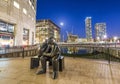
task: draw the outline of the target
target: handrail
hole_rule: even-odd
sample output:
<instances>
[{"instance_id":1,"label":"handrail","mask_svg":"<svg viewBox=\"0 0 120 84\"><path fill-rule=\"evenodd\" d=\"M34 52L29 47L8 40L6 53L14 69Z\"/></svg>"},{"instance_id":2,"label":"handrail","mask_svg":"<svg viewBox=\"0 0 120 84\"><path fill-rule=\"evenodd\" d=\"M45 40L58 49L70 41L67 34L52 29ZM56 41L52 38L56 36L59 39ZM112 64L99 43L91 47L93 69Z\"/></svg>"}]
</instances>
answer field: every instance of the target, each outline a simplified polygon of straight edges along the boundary
<instances>
[{"instance_id":1,"label":"handrail","mask_svg":"<svg viewBox=\"0 0 120 84\"><path fill-rule=\"evenodd\" d=\"M31 45L29 46L17 46L5 48L0 48L0 54L4 54L17 52L22 52L23 50L26 51L31 50L38 49L38 45Z\"/></svg>"}]
</instances>

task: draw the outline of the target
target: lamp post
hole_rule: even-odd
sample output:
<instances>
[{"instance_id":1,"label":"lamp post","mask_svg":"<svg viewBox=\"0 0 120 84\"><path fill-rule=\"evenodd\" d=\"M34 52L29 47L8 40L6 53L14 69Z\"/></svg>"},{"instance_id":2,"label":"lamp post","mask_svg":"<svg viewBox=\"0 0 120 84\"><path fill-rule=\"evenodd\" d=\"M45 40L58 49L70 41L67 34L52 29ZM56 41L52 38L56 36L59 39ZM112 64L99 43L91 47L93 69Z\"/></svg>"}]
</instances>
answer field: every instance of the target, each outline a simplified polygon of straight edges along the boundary
<instances>
[{"instance_id":1,"label":"lamp post","mask_svg":"<svg viewBox=\"0 0 120 84\"><path fill-rule=\"evenodd\" d=\"M117 46L116 45L117 41L117 37L115 35L114 39L115 45L115 49Z\"/></svg>"},{"instance_id":2,"label":"lamp post","mask_svg":"<svg viewBox=\"0 0 120 84\"><path fill-rule=\"evenodd\" d=\"M105 47L107 47L107 41L106 43L107 37L107 35L103 35L105 36L103 37L105 41Z\"/></svg>"},{"instance_id":3,"label":"lamp post","mask_svg":"<svg viewBox=\"0 0 120 84\"><path fill-rule=\"evenodd\" d=\"M39 32L39 46L40 44L40 27L39 30L38 34Z\"/></svg>"},{"instance_id":4,"label":"lamp post","mask_svg":"<svg viewBox=\"0 0 120 84\"><path fill-rule=\"evenodd\" d=\"M108 58L108 62L110 65L110 62L111 58L109 54L109 47L107 47L107 35L104 35L105 43L106 52L105 52Z\"/></svg>"},{"instance_id":5,"label":"lamp post","mask_svg":"<svg viewBox=\"0 0 120 84\"><path fill-rule=\"evenodd\" d=\"M100 37L97 37L97 42L100 42Z\"/></svg>"}]
</instances>

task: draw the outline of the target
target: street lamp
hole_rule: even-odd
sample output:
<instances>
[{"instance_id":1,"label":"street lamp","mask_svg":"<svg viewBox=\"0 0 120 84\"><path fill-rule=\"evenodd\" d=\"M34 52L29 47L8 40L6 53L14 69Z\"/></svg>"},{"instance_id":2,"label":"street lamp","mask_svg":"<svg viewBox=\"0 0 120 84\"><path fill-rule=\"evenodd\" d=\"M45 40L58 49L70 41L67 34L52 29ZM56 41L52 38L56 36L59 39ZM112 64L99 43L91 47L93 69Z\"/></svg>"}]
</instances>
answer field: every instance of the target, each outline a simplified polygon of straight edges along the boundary
<instances>
[{"instance_id":1,"label":"street lamp","mask_svg":"<svg viewBox=\"0 0 120 84\"><path fill-rule=\"evenodd\" d=\"M100 41L100 37L97 37L97 41L99 42Z\"/></svg>"},{"instance_id":2,"label":"street lamp","mask_svg":"<svg viewBox=\"0 0 120 84\"><path fill-rule=\"evenodd\" d=\"M105 36L103 37L105 40L105 48L106 46L107 41L106 43L107 35L103 35Z\"/></svg>"},{"instance_id":3,"label":"street lamp","mask_svg":"<svg viewBox=\"0 0 120 84\"><path fill-rule=\"evenodd\" d=\"M108 50L105 52L108 56L108 62L110 65L110 62L111 58L109 54L109 47L107 47L107 35L104 35L105 43L105 48Z\"/></svg>"},{"instance_id":4,"label":"street lamp","mask_svg":"<svg viewBox=\"0 0 120 84\"><path fill-rule=\"evenodd\" d=\"M108 38L107 37L107 35L104 35L104 39Z\"/></svg>"},{"instance_id":5,"label":"street lamp","mask_svg":"<svg viewBox=\"0 0 120 84\"><path fill-rule=\"evenodd\" d=\"M115 49L116 47L117 39L118 39L115 35L114 39L115 45Z\"/></svg>"}]
</instances>

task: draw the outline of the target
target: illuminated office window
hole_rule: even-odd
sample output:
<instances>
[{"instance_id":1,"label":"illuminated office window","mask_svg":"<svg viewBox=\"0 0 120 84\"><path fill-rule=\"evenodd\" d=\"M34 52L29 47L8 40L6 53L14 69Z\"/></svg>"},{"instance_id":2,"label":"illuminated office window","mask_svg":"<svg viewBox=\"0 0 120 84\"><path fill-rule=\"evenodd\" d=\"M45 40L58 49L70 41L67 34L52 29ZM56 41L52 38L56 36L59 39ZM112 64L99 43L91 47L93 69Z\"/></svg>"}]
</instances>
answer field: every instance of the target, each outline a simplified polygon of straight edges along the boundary
<instances>
[{"instance_id":1,"label":"illuminated office window","mask_svg":"<svg viewBox=\"0 0 120 84\"><path fill-rule=\"evenodd\" d=\"M27 11L24 7L23 9L23 13L26 14L27 14Z\"/></svg>"},{"instance_id":2,"label":"illuminated office window","mask_svg":"<svg viewBox=\"0 0 120 84\"><path fill-rule=\"evenodd\" d=\"M31 1L29 0L30 7L32 5Z\"/></svg>"},{"instance_id":3,"label":"illuminated office window","mask_svg":"<svg viewBox=\"0 0 120 84\"><path fill-rule=\"evenodd\" d=\"M8 23L0 21L0 32L2 32L13 33L14 31L14 25L12 25Z\"/></svg>"},{"instance_id":4,"label":"illuminated office window","mask_svg":"<svg viewBox=\"0 0 120 84\"><path fill-rule=\"evenodd\" d=\"M19 3L18 4L15 0L14 2L14 6L19 9L20 8Z\"/></svg>"}]
</instances>

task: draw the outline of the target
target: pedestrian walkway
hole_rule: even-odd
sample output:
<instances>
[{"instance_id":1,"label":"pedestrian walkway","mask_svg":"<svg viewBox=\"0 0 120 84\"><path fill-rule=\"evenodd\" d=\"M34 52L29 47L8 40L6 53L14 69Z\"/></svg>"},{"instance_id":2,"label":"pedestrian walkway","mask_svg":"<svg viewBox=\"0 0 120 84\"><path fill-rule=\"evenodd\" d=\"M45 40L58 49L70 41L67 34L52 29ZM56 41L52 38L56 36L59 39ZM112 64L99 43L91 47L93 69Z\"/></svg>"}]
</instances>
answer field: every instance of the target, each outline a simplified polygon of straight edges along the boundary
<instances>
[{"instance_id":1,"label":"pedestrian walkway","mask_svg":"<svg viewBox=\"0 0 120 84\"><path fill-rule=\"evenodd\" d=\"M36 69L38 68L30 70L30 59L29 57L22 59L23 58L18 58L4 59L0 59L0 84L120 84L120 63L116 62L112 62L109 65L107 61L102 61L87 59L79 58L65 57L65 68L63 72L59 72L59 76L58 79L53 80L51 77L52 73L52 67L48 67L47 69L47 73L42 75L37 75L34 73L38 70Z\"/></svg>"}]
</instances>

